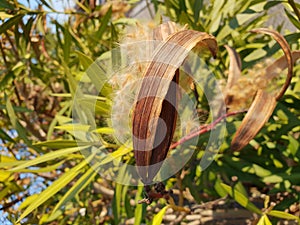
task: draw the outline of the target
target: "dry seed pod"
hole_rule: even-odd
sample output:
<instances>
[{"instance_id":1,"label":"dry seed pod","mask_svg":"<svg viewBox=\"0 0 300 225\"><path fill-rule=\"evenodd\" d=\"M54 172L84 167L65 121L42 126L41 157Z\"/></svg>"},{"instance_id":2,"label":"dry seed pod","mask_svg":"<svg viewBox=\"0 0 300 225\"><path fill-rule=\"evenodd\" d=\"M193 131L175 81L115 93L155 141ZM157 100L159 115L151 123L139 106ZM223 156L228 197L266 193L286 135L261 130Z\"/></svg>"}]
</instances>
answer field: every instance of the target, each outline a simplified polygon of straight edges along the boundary
<instances>
[{"instance_id":1,"label":"dry seed pod","mask_svg":"<svg viewBox=\"0 0 300 225\"><path fill-rule=\"evenodd\" d=\"M277 94L276 99L277 100L279 100L284 94L290 83L292 78L293 68L293 63L292 54L289 45L282 35L276 31L271 30L266 28L258 28L260 29L255 29L250 32L256 33L260 33L267 34L273 37L278 43L282 49L284 53L286 60L288 71L286 81L279 93Z\"/></svg>"},{"instance_id":2,"label":"dry seed pod","mask_svg":"<svg viewBox=\"0 0 300 225\"><path fill-rule=\"evenodd\" d=\"M230 60L229 71L226 87L226 89L230 89L237 81L241 76L241 72L242 64L239 54L234 49L227 45L225 45L225 47L228 52Z\"/></svg>"},{"instance_id":3,"label":"dry seed pod","mask_svg":"<svg viewBox=\"0 0 300 225\"><path fill-rule=\"evenodd\" d=\"M288 63L285 56L282 56L282 57L276 60L276 61L266 68L266 78L270 80L274 78L279 75L279 73L288 67ZM293 65L300 57L300 50L296 51L293 51L292 53L292 57Z\"/></svg>"},{"instance_id":4,"label":"dry seed pod","mask_svg":"<svg viewBox=\"0 0 300 225\"><path fill-rule=\"evenodd\" d=\"M236 151L240 150L248 144L256 135L271 116L276 105L276 100L282 97L289 85L292 77L293 65L292 53L287 42L282 35L275 31L270 30L265 28L252 30L253 33L261 33L271 35L278 43L281 47L284 52L285 67L283 65L282 68L287 67L288 71L286 81L279 93L275 96L268 93L263 90L258 90L254 100L246 115L236 133L233 139L231 144L231 148ZM268 67L266 72L270 72L272 68L278 67L278 65L273 65L273 67ZM279 59L279 61L276 61L278 64L283 62L283 59Z\"/></svg>"},{"instance_id":5,"label":"dry seed pod","mask_svg":"<svg viewBox=\"0 0 300 225\"><path fill-rule=\"evenodd\" d=\"M241 76L241 72L242 64L239 54L234 49L227 45L223 46L225 47L229 55L230 62L229 66L229 70L228 77L224 93L223 92L225 99L225 103L226 105L230 105L231 104L233 100L231 95L229 94L229 90L236 84ZM218 116L220 116L220 112L219 111ZM222 109L218 110L221 111L221 110Z\"/></svg>"},{"instance_id":6,"label":"dry seed pod","mask_svg":"<svg viewBox=\"0 0 300 225\"><path fill-rule=\"evenodd\" d=\"M215 57L217 50L217 44L214 37L205 33L192 30L182 30L172 34L163 42L158 46L156 51L143 76L143 81L138 96L133 115L133 145L137 168L144 184L148 184L152 183L155 177L168 153L169 148L174 132L176 120L176 85L173 84L178 82L178 70L190 51L198 45L208 48ZM157 34L154 36L158 37L161 36ZM163 30L167 30L165 26Z\"/></svg>"},{"instance_id":7,"label":"dry seed pod","mask_svg":"<svg viewBox=\"0 0 300 225\"><path fill-rule=\"evenodd\" d=\"M268 120L276 106L276 98L263 90L258 90L254 100L242 122L233 139L231 145L232 150L236 151L241 149L248 144L259 131Z\"/></svg>"}]
</instances>

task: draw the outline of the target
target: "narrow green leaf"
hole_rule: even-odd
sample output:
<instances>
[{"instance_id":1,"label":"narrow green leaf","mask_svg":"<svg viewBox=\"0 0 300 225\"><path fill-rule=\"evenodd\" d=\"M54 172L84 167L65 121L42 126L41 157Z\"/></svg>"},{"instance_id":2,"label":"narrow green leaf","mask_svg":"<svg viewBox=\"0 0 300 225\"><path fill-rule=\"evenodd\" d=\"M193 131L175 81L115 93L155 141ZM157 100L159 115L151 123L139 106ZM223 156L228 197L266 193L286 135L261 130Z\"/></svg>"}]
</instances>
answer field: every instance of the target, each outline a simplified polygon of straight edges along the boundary
<instances>
[{"instance_id":1,"label":"narrow green leaf","mask_svg":"<svg viewBox=\"0 0 300 225\"><path fill-rule=\"evenodd\" d=\"M14 10L14 6L7 2L7 0L1 0L0 3L0 8L5 9L7 9Z\"/></svg>"},{"instance_id":2,"label":"narrow green leaf","mask_svg":"<svg viewBox=\"0 0 300 225\"><path fill-rule=\"evenodd\" d=\"M285 12L289 19L296 28L300 29L300 21L295 17L288 11L285 9Z\"/></svg>"},{"instance_id":3,"label":"narrow green leaf","mask_svg":"<svg viewBox=\"0 0 300 225\"><path fill-rule=\"evenodd\" d=\"M10 169L10 171L15 172L25 168L28 167L52 160L56 159L60 157L68 157L69 155L69 154L80 151L90 146L85 146L83 147L79 147L69 148L53 151L44 155L38 157L34 159L27 161L20 165L14 168Z\"/></svg>"},{"instance_id":4,"label":"narrow green leaf","mask_svg":"<svg viewBox=\"0 0 300 225\"><path fill-rule=\"evenodd\" d=\"M47 223L54 221L54 220L58 220L58 216L59 217L63 214L62 210L57 210L55 213L50 215L51 216L46 217L44 221L40 220L39 222L41 223L45 223L49 222Z\"/></svg>"},{"instance_id":5,"label":"narrow green leaf","mask_svg":"<svg viewBox=\"0 0 300 225\"><path fill-rule=\"evenodd\" d=\"M37 199L39 195L38 194L34 194L32 195L27 197L21 204L18 208L19 209L23 209L27 207L31 204L33 204L31 203L37 200L35 199Z\"/></svg>"},{"instance_id":6,"label":"narrow green leaf","mask_svg":"<svg viewBox=\"0 0 300 225\"><path fill-rule=\"evenodd\" d=\"M122 17L120 18L112 21L113 26L114 25L130 25L135 26L139 21L138 19L132 18L128 18Z\"/></svg>"},{"instance_id":7,"label":"narrow green leaf","mask_svg":"<svg viewBox=\"0 0 300 225\"><path fill-rule=\"evenodd\" d=\"M105 102L100 101L96 101L91 99L81 98L83 99L77 99L78 104L80 104L85 107L84 108L88 109L92 111L96 111L94 112L101 115L109 115L110 111L110 106Z\"/></svg>"},{"instance_id":8,"label":"narrow green leaf","mask_svg":"<svg viewBox=\"0 0 300 225\"><path fill-rule=\"evenodd\" d=\"M68 101L56 115L55 117L52 121L48 129L47 136L47 140L50 140L53 134L53 132L55 128L56 124L57 126L58 118L56 117L64 115L65 112L71 107L72 101ZM61 147L57 146L59 147L57 148L62 148L62 145ZM66 146L69 147L73 147L71 146ZM77 145L73 146L74 147Z\"/></svg>"},{"instance_id":9,"label":"narrow green leaf","mask_svg":"<svg viewBox=\"0 0 300 225\"><path fill-rule=\"evenodd\" d=\"M162 224L163 216L165 215L166 211L170 206L168 205L166 206L159 211L154 217L153 220L152 225L160 225Z\"/></svg>"},{"instance_id":10,"label":"narrow green leaf","mask_svg":"<svg viewBox=\"0 0 300 225\"><path fill-rule=\"evenodd\" d=\"M17 171L14 172L30 173L44 173L54 171L56 169L65 162L65 160L61 160L61 161L53 165L46 166L46 167L30 169L21 169ZM18 164L16 165L21 165L22 163ZM22 161L23 163L27 161Z\"/></svg>"},{"instance_id":11,"label":"narrow green leaf","mask_svg":"<svg viewBox=\"0 0 300 225\"><path fill-rule=\"evenodd\" d=\"M115 130L113 128L109 127L103 127L99 128L96 128L98 129L91 131L94 132L101 134L114 134L115 132Z\"/></svg>"},{"instance_id":12,"label":"narrow green leaf","mask_svg":"<svg viewBox=\"0 0 300 225\"><path fill-rule=\"evenodd\" d=\"M235 190L239 192L244 196L248 198L247 190L246 189L242 183L243 182L238 181L234 186Z\"/></svg>"},{"instance_id":13,"label":"narrow green leaf","mask_svg":"<svg viewBox=\"0 0 300 225\"><path fill-rule=\"evenodd\" d=\"M68 27L64 28L64 41L63 50L64 56L64 60L67 64L69 62L71 46L72 41L72 37L69 31L70 28L67 26Z\"/></svg>"},{"instance_id":14,"label":"narrow green leaf","mask_svg":"<svg viewBox=\"0 0 300 225\"><path fill-rule=\"evenodd\" d=\"M44 19L46 15L45 14L44 12L43 14L39 14L37 18L36 19L36 28L38 31L39 32L43 35L44 35L45 37L46 33L44 25Z\"/></svg>"},{"instance_id":15,"label":"narrow green leaf","mask_svg":"<svg viewBox=\"0 0 300 225\"><path fill-rule=\"evenodd\" d=\"M108 80L108 77L106 73L106 68L96 62L94 64L93 62L87 70L86 73L90 79L97 90L98 91L104 96L106 97L110 95L112 92L112 91L111 87L107 84Z\"/></svg>"},{"instance_id":16,"label":"narrow green leaf","mask_svg":"<svg viewBox=\"0 0 300 225\"><path fill-rule=\"evenodd\" d=\"M7 156L0 154L0 162L9 162L9 163L17 161L15 157Z\"/></svg>"},{"instance_id":17,"label":"narrow green leaf","mask_svg":"<svg viewBox=\"0 0 300 225\"><path fill-rule=\"evenodd\" d=\"M0 19L3 20L13 17L13 15L5 13L6 12L0 12ZM0 2L0 4L1 4L1 3Z\"/></svg>"},{"instance_id":18,"label":"narrow green leaf","mask_svg":"<svg viewBox=\"0 0 300 225\"><path fill-rule=\"evenodd\" d=\"M0 130L0 139L5 140L12 143L16 143L15 140L10 137L6 132L1 129Z\"/></svg>"},{"instance_id":19,"label":"narrow green leaf","mask_svg":"<svg viewBox=\"0 0 300 225\"><path fill-rule=\"evenodd\" d=\"M91 12L90 8L87 7L79 1L77 1L76 4L88 14L92 13Z\"/></svg>"},{"instance_id":20,"label":"narrow green leaf","mask_svg":"<svg viewBox=\"0 0 300 225\"><path fill-rule=\"evenodd\" d=\"M48 188L43 191L33 203L29 205L23 213L22 213L17 222L18 223L46 201L58 192L70 182L79 174L81 173L81 169L85 166L86 166L88 162L89 161L85 160L79 164L68 171L66 172L49 186ZM90 159L88 160L91 160L91 156Z\"/></svg>"},{"instance_id":21,"label":"narrow green leaf","mask_svg":"<svg viewBox=\"0 0 300 225\"><path fill-rule=\"evenodd\" d=\"M268 1L264 7L264 10L267 10L275 6L284 2L286 1L281 1L275 0L277 1Z\"/></svg>"},{"instance_id":22,"label":"narrow green leaf","mask_svg":"<svg viewBox=\"0 0 300 225\"><path fill-rule=\"evenodd\" d=\"M70 29L69 32L72 37L75 44L80 50L80 51L85 52L90 52L90 50L86 45L83 39L82 39L78 36Z\"/></svg>"},{"instance_id":23,"label":"narrow green leaf","mask_svg":"<svg viewBox=\"0 0 300 225\"><path fill-rule=\"evenodd\" d=\"M295 156L296 156L297 153L300 148L299 149L300 145L299 140L298 140L291 135L289 133L288 138L289 142L288 147L287 147L294 157Z\"/></svg>"},{"instance_id":24,"label":"narrow green leaf","mask_svg":"<svg viewBox=\"0 0 300 225\"><path fill-rule=\"evenodd\" d=\"M81 89L78 88L78 83L75 79L68 66L64 63L63 64L63 68L67 76L68 81L71 93L73 98L77 100L75 101L73 101L73 113L76 113L80 121L84 121L92 126L96 127L95 120L93 113L94 109L89 108L85 109L85 106L82 105L83 101L84 103L83 99L85 99ZM81 101L81 104L79 104L79 101ZM94 65L94 64L95 63L91 64Z\"/></svg>"},{"instance_id":25,"label":"narrow green leaf","mask_svg":"<svg viewBox=\"0 0 300 225\"><path fill-rule=\"evenodd\" d=\"M197 23L199 19L200 13L201 8L202 10L203 4L203 0L196 0L194 3L194 8L193 6L194 14L194 22Z\"/></svg>"},{"instance_id":26,"label":"narrow green leaf","mask_svg":"<svg viewBox=\"0 0 300 225\"><path fill-rule=\"evenodd\" d=\"M1 34L5 32L13 26L17 24L22 19L24 15L22 14L17 14L17 15L9 19L3 23L0 27L0 34Z\"/></svg>"},{"instance_id":27,"label":"narrow green leaf","mask_svg":"<svg viewBox=\"0 0 300 225\"><path fill-rule=\"evenodd\" d=\"M268 183L278 183L283 182L283 177L273 174L275 175L271 175L263 178L263 182Z\"/></svg>"},{"instance_id":28,"label":"narrow green leaf","mask_svg":"<svg viewBox=\"0 0 300 225\"><path fill-rule=\"evenodd\" d=\"M96 35L96 39L103 39L102 37L108 25L108 23L111 17L112 13L112 7L109 8L109 9L101 20L101 25L99 30L97 31L95 37Z\"/></svg>"},{"instance_id":29,"label":"narrow green leaf","mask_svg":"<svg viewBox=\"0 0 300 225\"><path fill-rule=\"evenodd\" d=\"M14 72L12 71L7 71L7 73L3 74L1 79L0 82L0 91L2 92L6 89L8 84L11 83L15 76ZM0 110L1 108L3 109L6 107L2 105L0 105Z\"/></svg>"},{"instance_id":30,"label":"narrow green leaf","mask_svg":"<svg viewBox=\"0 0 300 225\"><path fill-rule=\"evenodd\" d=\"M58 123L62 125L63 124L67 124L72 122L74 120L71 118L66 116L56 115L55 118L56 118Z\"/></svg>"},{"instance_id":31,"label":"narrow green leaf","mask_svg":"<svg viewBox=\"0 0 300 225\"><path fill-rule=\"evenodd\" d=\"M125 211L127 219L128 218L132 218L134 215L134 213L131 205L130 204L130 195L128 195L128 190L129 186L125 185L123 188L122 193L123 211Z\"/></svg>"},{"instance_id":32,"label":"narrow green leaf","mask_svg":"<svg viewBox=\"0 0 300 225\"><path fill-rule=\"evenodd\" d=\"M75 52L78 56L80 62L84 69L85 70L87 70L89 66L93 63L93 61L90 57L79 51L75 51Z\"/></svg>"},{"instance_id":33,"label":"narrow green leaf","mask_svg":"<svg viewBox=\"0 0 300 225\"><path fill-rule=\"evenodd\" d=\"M63 124L65 125L57 126L54 128L66 131L85 131L85 132L89 131L90 126L89 125L77 124Z\"/></svg>"},{"instance_id":34,"label":"narrow green leaf","mask_svg":"<svg viewBox=\"0 0 300 225\"><path fill-rule=\"evenodd\" d=\"M67 192L60 200L53 210L50 216L50 217L54 214L55 214L57 210L58 210L69 201L76 195L80 193L83 189L93 181L96 175L97 175L100 168L98 163L96 164L95 164L87 171L80 177L72 187L72 188L67 191Z\"/></svg>"},{"instance_id":35,"label":"narrow green leaf","mask_svg":"<svg viewBox=\"0 0 300 225\"><path fill-rule=\"evenodd\" d=\"M233 197L235 201L239 203L242 206L249 210L258 214L262 214L261 210L257 208L254 204L250 202L248 198L241 193L236 190L233 188L223 183L221 183L221 185L231 197Z\"/></svg>"},{"instance_id":36,"label":"narrow green leaf","mask_svg":"<svg viewBox=\"0 0 300 225\"><path fill-rule=\"evenodd\" d=\"M232 28L227 24L226 25L222 27L220 31L218 33L216 37L217 41L219 42L224 41L225 38L233 32Z\"/></svg>"},{"instance_id":37,"label":"narrow green leaf","mask_svg":"<svg viewBox=\"0 0 300 225\"><path fill-rule=\"evenodd\" d=\"M252 61L257 60L265 56L266 56L267 52L263 49L257 49L253 51L248 55L244 58L245 63L246 62L248 62Z\"/></svg>"},{"instance_id":38,"label":"narrow green leaf","mask_svg":"<svg viewBox=\"0 0 300 225\"><path fill-rule=\"evenodd\" d=\"M32 142L28 139L27 130L22 126L18 120L18 119L15 113L12 105L9 99L7 99L6 104L6 106L7 112L13 127L15 128L20 138L25 142L28 147L32 147Z\"/></svg>"},{"instance_id":39,"label":"narrow green leaf","mask_svg":"<svg viewBox=\"0 0 300 225\"><path fill-rule=\"evenodd\" d=\"M218 177L216 180L214 187L214 188L218 194L222 197L224 197L228 194L227 193L221 185L221 179Z\"/></svg>"},{"instance_id":40,"label":"narrow green leaf","mask_svg":"<svg viewBox=\"0 0 300 225\"><path fill-rule=\"evenodd\" d=\"M7 181L8 181L11 176L12 173L7 171L1 170L0 171L0 181L1 183Z\"/></svg>"},{"instance_id":41,"label":"narrow green leaf","mask_svg":"<svg viewBox=\"0 0 300 225\"><path fill-rule=\"evenodd\" d=\"M134 221L134 225L138 225L142 224L143 215L145 211L146 207L146 205L144 204L137 204L135 209L134 216L135 220ZM142 199L141 196L143 192L143 186L138 186L137 192L135 200L136 203L137 201Z\"/></svg>"},{"instance_id":42,"label":"narrow green leaf","mask_svg":"<svg viewBox=\"0 0 300 225\"><path fill-rule=\"evenodd\" d=\"M24 34L23 34L27 42L31 40L29 40L30 38L30 32L32 32L32 27L33 23L35 20L35 18L34 17L30 17L27 22L24 29L23 30Z\"/></svg>"},{"instance_id":43,"label":"narrow green leaf","mask_svg":"<svg viewBox=\"0 0 300 225\"><path fill-rule=\"evenodd\" d=\"M258 222L257 225L273 225L270 223L267 222L269 221L270 222L267 216L268 215L263 215Z\"/></svg>"},{"instance_id":44,"label":"narrow green leaf","mask_svg":"<svg viewBox=\"0 0 300 225\"><path fill-rule=\"evenodd\" d=\"M52 141L39 142L33 145L37 146L41 146L50 148L55 149L64 148L68 148L80 146L88 146L92 143L88 142L87 142L72 140L50 140Z\"/></svg>"},{"instance_id":45,"label":"narrow green leaf","mask_svg":"<svg viewBox=\"0 0 300 225\"><path fill-rule=\"evenodd\" d=\"M123 188L122 184L116 183L115 189L114 196L112 204L113 213L114 217L114 222L117 224L119 224L119 222L121 214L121 202L122 188Z\"/></svg>"},{"instance_id":46,"label":"narrow green leaf","mask_svg":"<svg viewBox=\"0 0 300 225\"><path fill-rule=\"evenodd\" d=\"M16 185L11 182L7 182L7 186L1 189L0 192L0 199L4 199L5 198L3 197L10 196L12 192L16 191L20 191L19 187L20 189L20 187Z\"/></svg>"},{"instance_id":47,"label":"narrow green leaf","mask_svg":"<svg viewBox=\"0 0 300 225\"><path fill-rule=\"evenodd\" d=\"M264 224L267 225L272 225L272 224L269 219L267 215L264 215Z\"/></svg>"},{"instance_id":48,"label":"narrow green leaf","mask_svg":"<svg viewBox=\"0 0 300 225\"><path fill-rule=\"evenodd\" d=\"M264 168L256 164L253 164L253 168L255 172L256 175L260 177L264 177L269 176L273 173L271 171Z\"/></svg>"},{"instance_id":49,"label":"narrow green leaf","mask_svg":"<svg viewBox=\"0 0 300 225\"><path fill-rule=\"evenodd\" d=\"M290 220L297 220L299 223L300 221L299 217L285 212L284 211L272 210L268 213L269 216L273 216L279 218Z\"/></svg>"},{"instance_id":50,"label":"narrow green leaf","mask_svg":"<svg viewBox=\"0 0 300 225\"><path fill-rule=\"evenodd\" d=\"M23 160L17 161L18 160L11 162L1 162L0 164L0 168L11 168L11 167L20 165L24 163L25 162L27 161ZM0 157L1 159L3 156Z\"/></svg>"},{"instance_id":51,"label":"narrow green leaf","mask_svg":"<svg viewBox=\"0 0 300 225\"><path fill-rule=\"evenodd\" d=\"M121 146L120 147L120 148L108 155L102 160L101 161L100 165L103 165L112 161L126 154L127 154L133 150L132 148L128 148L126 145L129 143L125 144Z\"/></svg>"}]
</instances>

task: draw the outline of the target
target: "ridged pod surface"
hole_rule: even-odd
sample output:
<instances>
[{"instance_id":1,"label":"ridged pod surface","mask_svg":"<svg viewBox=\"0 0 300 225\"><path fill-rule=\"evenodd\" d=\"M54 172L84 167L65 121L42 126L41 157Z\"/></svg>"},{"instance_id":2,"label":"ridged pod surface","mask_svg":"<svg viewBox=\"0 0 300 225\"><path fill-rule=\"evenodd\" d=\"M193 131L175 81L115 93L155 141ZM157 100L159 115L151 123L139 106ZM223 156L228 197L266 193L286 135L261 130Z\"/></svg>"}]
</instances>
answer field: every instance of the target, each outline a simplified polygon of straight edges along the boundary
<instances>
[{"instance_id":1,"label":"ridged pod surface","mask_svg":"<svg viewBox=\"0 0 300 225\"><path fill-rule=\"evenodd\" d=\"M143 183L148 184L152 183L154 178L161 167L164 160L167 156L176 125L176 120L177 112L176 112L178 93L177 87L179 74L179 69L191 50L196 46L210 50L214 57L217 51L217 44L215 38L207 33L191 30L184 30L176 31L175 24L170 22L160 25L153 33L153 39L162 41L157 47L150 62L143 75L143 80L138 94L136 103L133 114L133 142L134 154L136 161L136 166Z\"/></svg>"}]
</instances>

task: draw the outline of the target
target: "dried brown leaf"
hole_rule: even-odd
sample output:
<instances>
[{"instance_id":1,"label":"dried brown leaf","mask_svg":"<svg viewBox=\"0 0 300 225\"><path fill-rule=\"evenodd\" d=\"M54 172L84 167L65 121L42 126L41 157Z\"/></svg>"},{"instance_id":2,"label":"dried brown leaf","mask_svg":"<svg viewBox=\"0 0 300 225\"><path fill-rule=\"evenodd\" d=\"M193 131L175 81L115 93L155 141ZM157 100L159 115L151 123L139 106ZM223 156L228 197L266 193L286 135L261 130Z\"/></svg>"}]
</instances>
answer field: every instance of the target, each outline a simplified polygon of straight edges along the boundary
<instances>
[{"instance_id":1,"label":"dried brown leaf","mask_svg":"<svg viewBox=\"0 0 300 225\"><path fill-rule=\"evenodd\" d=\"M276 101L275 97L268 93L263 90L258 90L258 91L253 102L241 124L232 141L231 145L231 149L235 151L241 150L244 147L251 141L263 126L268 120L272 114L276 106Z\"/></svg>"},{"instance_id":2,"label":"dried brown leaf","mask_svg":"<svg viewBox=\"0 0 300 225\"><path fill-rule=\"evenodd\" d=\"M153 179L159 170L168 152L174 132L176 119L176 86L171 85L172 81L178 83L178 69L181 65L192 49L198 45L205 47L211 51L215 57L217 50L217 44L214 37L205 33L192 30L182 30L170 35L165 42L162 42L155 52L152 60L144 73L144 78L138 96L138 100L135 106L133 117L133 144L136 162L140 176L145 184L151 183ZM160 37L156 33L155 37Z\"/></svg>"}]
</instances>

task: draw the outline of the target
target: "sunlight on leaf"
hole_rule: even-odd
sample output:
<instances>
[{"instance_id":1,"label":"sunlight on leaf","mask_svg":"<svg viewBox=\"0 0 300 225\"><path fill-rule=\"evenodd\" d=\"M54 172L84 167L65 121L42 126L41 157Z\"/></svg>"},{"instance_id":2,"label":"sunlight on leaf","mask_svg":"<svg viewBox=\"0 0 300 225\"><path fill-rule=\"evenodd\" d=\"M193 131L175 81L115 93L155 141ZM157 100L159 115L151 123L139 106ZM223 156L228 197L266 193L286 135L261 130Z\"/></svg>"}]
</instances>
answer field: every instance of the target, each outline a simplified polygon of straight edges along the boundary
<instances>
[{"instance_id":1,"label":"sunlight on leaf","mask_svg":"<svg viewBox=\"0 0 300 225\"><path fill-rule=\"evenodd\" d=\"M162 223L163 217L165 214L168 208L170 208L170 206L168 205L166 206L159 211L154 217L153 220L152 225L161 225Z\"/></svg>"},{"instance_id":2,"label":"sunlight on leaf","mask_svg":"<svg viewBox=\"0 0 300 225\"><path fill-rule=\"evenodd\" d=\"M258 214L262 214L261 210L259 209L252 203L250 201L248 198L249 197L244 196L244 195L233 188L223 183L221 183L221 185L231 197L235 199L235 201L239 203L242 206L253 212L254 212Z\"/></svg>"}]
</instances>

